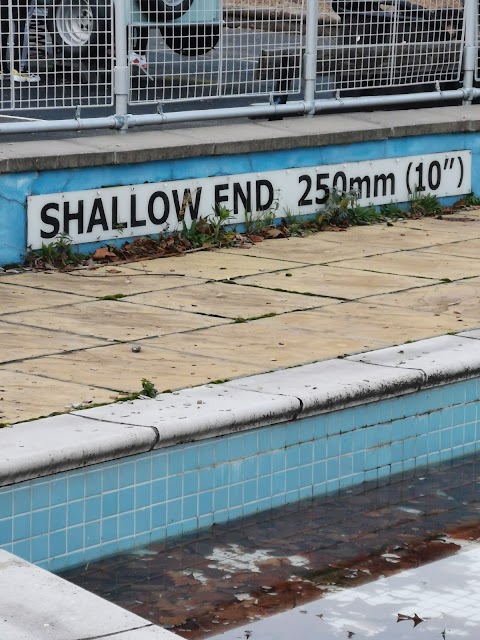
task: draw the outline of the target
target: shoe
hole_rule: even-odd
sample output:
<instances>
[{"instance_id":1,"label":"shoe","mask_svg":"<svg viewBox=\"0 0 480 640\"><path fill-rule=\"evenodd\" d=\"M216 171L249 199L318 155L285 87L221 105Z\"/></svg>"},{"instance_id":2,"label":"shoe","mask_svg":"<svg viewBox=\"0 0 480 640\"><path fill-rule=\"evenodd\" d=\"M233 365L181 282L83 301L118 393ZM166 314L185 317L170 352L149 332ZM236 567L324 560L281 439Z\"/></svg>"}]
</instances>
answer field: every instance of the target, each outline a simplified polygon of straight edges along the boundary
<instances>
[{"instance_id":1,"label":"shoe","mask_svg":"<svg viewBox=\"0 0 480 640\"><path fill-rule=\"evenodd\" d=\"M13 74L13 78L14 82L24 83L37 84L40 82L40 76L37 74L26 72L21 73L14 69Z\"/></svg>"},{"instance_id":2,"label":"shoe","mask_svg":"<svg viewBox=\"0 0 480 640\"><path fill-rule=\"evenodd\" d=\"M147 72L148 66L147 60L145 56L133 51L129 52L129 63L131 66L135 66L139 67L142 71Z\"/></svg>"}]
</instances>

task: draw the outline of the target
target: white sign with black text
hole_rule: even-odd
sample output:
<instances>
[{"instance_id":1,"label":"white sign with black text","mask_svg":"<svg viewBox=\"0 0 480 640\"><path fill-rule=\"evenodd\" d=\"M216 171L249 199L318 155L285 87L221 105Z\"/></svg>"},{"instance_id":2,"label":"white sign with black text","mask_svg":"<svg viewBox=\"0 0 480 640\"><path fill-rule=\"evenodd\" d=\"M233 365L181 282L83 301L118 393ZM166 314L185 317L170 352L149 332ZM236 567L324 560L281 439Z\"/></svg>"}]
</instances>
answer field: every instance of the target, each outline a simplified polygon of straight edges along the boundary
<instances>
[{"instance_id":1,"label":"white sign with black text","mask_svg":"<svg viewBox=\"0 0 480 640\"><path fill-rule=\"evenodd\" d=\"M316 166L203 178L167 181L130 186L122 186L28 197L27 209L28 227L28 244L33 250L51 242L60 234L67 234L75 244L108 240L177 230L189 225L194 218L213 216L217 207L224 207L231 212L230 224L245 222L245 214L276 209L278 218L288 211L296 215L314 213L324 206L331 192L359 192L359 204L386 204L392 202L407 202L412 193L431 194L438 197L463 195L471 192L471 151L452 151L452 152Z\"/></svg>"}]
</instances>

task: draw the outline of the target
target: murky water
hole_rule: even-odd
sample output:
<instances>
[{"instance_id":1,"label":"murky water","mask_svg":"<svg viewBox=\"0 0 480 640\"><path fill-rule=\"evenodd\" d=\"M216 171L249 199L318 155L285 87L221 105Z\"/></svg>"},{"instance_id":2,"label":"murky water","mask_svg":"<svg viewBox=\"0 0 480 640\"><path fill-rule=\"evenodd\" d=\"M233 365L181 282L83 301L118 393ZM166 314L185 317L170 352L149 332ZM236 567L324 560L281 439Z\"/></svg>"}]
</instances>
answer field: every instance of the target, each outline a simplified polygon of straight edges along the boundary
<instances>
[{"instance_id":1,"label":"murky water","mask_svg":"<svg viewBox=\"0 0 480 640\"><path fill-rule=\"evenodd\" d=\"M211 640L289 640L293 638L331 640L342 640L350 638L357 640L372 638L379 640L478 640L480 633L480 543L467 550L450 557L370 583L354 589L343 590L281 614L235 628L214 636Z\"/></svg>"},{"instance_id":2,"label":"murky water","mask_svg":"<svg viewBox=\"0 0 480 640\"><path fill-rule=\"evenodd\" d=\"M403 477L388 485L378 486L371 483L361 488L295 504L232 523L213 527L182 539L160 542L65 572L63 577L186 638L208 637L242 625L230 638L244 638L245 624L314 601L342 587L355 586L454 554L463 546L480 537L480 455Z\"/></svg>"}]
</instances>

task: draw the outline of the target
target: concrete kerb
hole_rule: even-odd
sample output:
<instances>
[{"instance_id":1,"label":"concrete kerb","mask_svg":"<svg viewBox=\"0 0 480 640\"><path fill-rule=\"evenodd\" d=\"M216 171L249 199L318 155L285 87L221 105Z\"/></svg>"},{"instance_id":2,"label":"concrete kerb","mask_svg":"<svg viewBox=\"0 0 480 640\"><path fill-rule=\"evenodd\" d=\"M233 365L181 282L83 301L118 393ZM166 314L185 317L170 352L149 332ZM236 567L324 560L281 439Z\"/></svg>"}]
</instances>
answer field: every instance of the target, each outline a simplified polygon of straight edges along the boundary
<instances>
[{"instance_id":1,"label":"concrete kerb","mask_svg":"<svg viewBox=\"0 0 480 640\"><path fill-rule=\"evenodd\" d=\"M68 582L5 551L0 550L0 591L2 595L1 636L2 640L93 640L97 638L121 640L174 640L177 636L158 626Z\"/></svg>"},{"instance_id":2,"label":"concrete kerb","mask_svg":"<svg viewBox=\"0 0 480 640\"><path fill-rule=\"evenodd\" d=\"M109 405L17 425L0 431L0 445L4 458L0 473L0 487L15 483L178 444L256 428L412 393L421 389L476 377L480 374L480 330L460 335L439 337L362 354L250 377L218 385L207 385L159 396L155 399L142 399Z\"/></svg>"},{"instance_id":3,"label":"concrete kerb","mask_svg":"<svg viewBox=\"0 0 480 640\"><path fill-rule=\"evenodd\" d=\"M43 141L20 141L0 151L0 174L21 172L55 170L110 165L134 164L174 159L274 151L279 149L324 147L333 144L337 145L424 135L474 132L480 129L480 105L473 105L459 115L458 107L442 107L411 110L388 112L388 118L381 111L374 114L357 113L324 115L314 119L292 118L277 122L257 121L237 125L237 137L232 139L231 126L220 125L177 130L173 129L134 132L122 137L103 136L87 137L56 141L53 149Z\"/></svg>"}]
</instances>

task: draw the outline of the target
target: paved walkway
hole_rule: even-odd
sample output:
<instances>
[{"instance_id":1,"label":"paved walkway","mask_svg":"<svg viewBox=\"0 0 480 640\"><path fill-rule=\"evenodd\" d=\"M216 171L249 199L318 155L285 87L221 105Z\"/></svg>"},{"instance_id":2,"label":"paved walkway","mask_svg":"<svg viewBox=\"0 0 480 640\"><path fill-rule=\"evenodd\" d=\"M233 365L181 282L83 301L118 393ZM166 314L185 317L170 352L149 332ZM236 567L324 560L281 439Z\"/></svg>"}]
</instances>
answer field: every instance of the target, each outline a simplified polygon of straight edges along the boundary
<instances>
[{"instance_id":1,"label":"paved walkway","mask_svg":"<svg viewBox=\"0 0 480 640\"><path fill-rule=\"evenodd\" d=\"M480 326L480 209L448 216L445 220L425 219L355 228L339 233L321 233L310 237L267 241L249 248L220 250L68 273L0 273L0 423L13 423L71 409L87 403L110 403L123 394L139 391L143 377L155 383L159 392L244 376L370 350ZM142 348L137 352L131 351L134 344Z\"/></svg>"}]
</instances>

